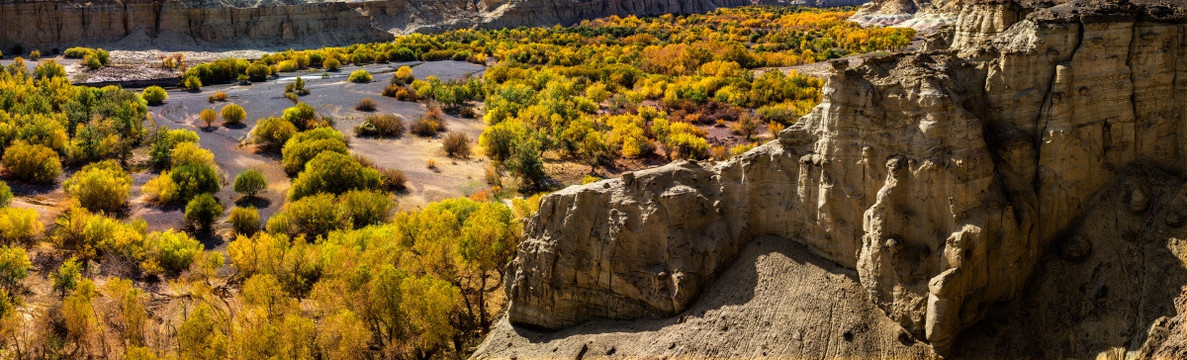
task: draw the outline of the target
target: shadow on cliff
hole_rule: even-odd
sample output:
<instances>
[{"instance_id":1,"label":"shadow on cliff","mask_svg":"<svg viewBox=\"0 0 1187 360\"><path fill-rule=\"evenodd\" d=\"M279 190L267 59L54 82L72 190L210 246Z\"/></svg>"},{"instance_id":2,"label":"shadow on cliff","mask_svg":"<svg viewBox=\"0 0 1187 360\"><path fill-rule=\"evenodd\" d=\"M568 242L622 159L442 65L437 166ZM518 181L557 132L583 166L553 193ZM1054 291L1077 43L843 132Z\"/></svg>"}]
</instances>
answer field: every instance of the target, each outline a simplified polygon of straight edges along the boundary
<instances>
[{"instance_id":1,"label":"shadow on cliff","mask_svg":"<svg viewBox=\"0 0 1187 360\"><path fill-rule=\"evenodd\" d=\"M687 309L672 317L626 321L612 320L592 320L566 329L553 332L514 325L516 333L533 343L549 342L576 336L607 333L640 333L657 331L667 327L689 323L709 323L715 320L720 310L732 307L761 306L755 298L757 289L762 289L768 297L785 291L789 292L803 290L792 286L796 281L778 281L779 277L794 276L797 267L815 267L832 274L839 274L856 283L858 275L854 271L842 268L831 262L816 256L809 250L791 240L773 236L759 236L743 247L727 267L723 268ZM765 265L764 257L784 256L796 264L792 267L774 269Z\"/></svg>"},{"instance_id":2,"label":"shadow on cliff","mask_svg":"<svg viewBox=\"0 0 1187 360\"><path fill-rule=\"evenodd\" d=\"M1175 316L1174 300L1187 282L1187 270L1184 266L1187 232L1183 226L1187 207L1182 178L1147 166L1135 166L1099 193L1087 210L1043 255L1022 295L989 311L985 319L962 334L956 342L952 358L992 359L1001 358L1096 358L1100 355L1116 358L1134 357L1149 358L1163 340L1157 334L1164 331L1165 323L1162 318Z\"/></svg>"}]
</instances>

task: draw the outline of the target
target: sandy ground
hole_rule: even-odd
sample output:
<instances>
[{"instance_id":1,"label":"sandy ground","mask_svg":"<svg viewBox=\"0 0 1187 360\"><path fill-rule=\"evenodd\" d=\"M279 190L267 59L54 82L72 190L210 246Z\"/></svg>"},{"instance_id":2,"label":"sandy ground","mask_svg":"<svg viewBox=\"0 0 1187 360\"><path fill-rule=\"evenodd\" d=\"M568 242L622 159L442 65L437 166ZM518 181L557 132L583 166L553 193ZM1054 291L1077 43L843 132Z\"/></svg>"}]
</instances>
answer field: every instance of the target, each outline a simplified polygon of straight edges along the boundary
<instances>
[{"instance_id":1,"label":"sandy ground","mask_svg":"<svg viewBox=\"0 0 1187 360\"><path fill-rule=\"evenodd\" d=\"M900 333L901 328L868 301L866 291L856 282L856 272L842 269L815 256L800 246L782 238L766 237L754 240L742 250L735 260L688 310L673 318L630 321L593 321L557 332L534 331L510 325L504 315L474 355L474 359L603 358L865 358L878 353L883 358L934 358L928 345Z\"/></svg>"},{"instance_id":2,"label":"sandy ground","mask_svg":"<svg viewBox=\"0 0 1187 360\"><path fill-rule=\"evenodd\" d=\"M278 156L256 152L254 147L242 145L258 119L281 115L284 110L294 104L283 96L284 86L297 76L302 76L312 94L299 99L318 109L319 114L333 116L337 121L335 128L348 135L352 151L375 161L379 166L403 170L409 177L410 192L398 196L399 205L405 209L419 208L428 202L466 195L484 189L483 176L487 160L477 153L469 160L450 160L441 149L440 139L424 139L409 134L399 139L354 138L353 129L367 114L353 109L358 100L369 97L379 104L376 114L387 113L399 114L409 122L423 114L425 108L418 103L402 102L379 95L395 69L402 65L415 65L414 72L419 78L435 75L445 80L481 75L482 66L461 62L446 61L433 63L375 64L364 66L375 78L373 83L357 84L346 81L347 75L360 67L349 66L324 78L321 71L281 74L279 79L245 86L233 85L208 86L199 92L172 90L166 104L149 108L156 124L172 128L186 128L200 133L200 146L212 151L225 179L224 189L217 195L225 205L240 200L231 187L234 176L247 169L261 169L271 184L260 200L239 202L259 207L264 220L282 206L290 181L280 165ZM208 103L208 96L218 91L225 91L229 96L229 103L241 104L246 110L248 120L242 126L227 126L219 121L209 128L196 117L205 108L220 110L226 103ZM182 209L161 208L134 202L131 215L148 219L153 230L181 226ZM485 125L479 119L463 119L447 116L446 124L450 131L464 132L475 142ZM150 178L152 174L137 174L134 195L138 195L140 186ZM425 164L430 158L437 162L440 173L427 169ZM221 246L221 244L208 244L208 248Z\"/></svg>"}]
</instances>

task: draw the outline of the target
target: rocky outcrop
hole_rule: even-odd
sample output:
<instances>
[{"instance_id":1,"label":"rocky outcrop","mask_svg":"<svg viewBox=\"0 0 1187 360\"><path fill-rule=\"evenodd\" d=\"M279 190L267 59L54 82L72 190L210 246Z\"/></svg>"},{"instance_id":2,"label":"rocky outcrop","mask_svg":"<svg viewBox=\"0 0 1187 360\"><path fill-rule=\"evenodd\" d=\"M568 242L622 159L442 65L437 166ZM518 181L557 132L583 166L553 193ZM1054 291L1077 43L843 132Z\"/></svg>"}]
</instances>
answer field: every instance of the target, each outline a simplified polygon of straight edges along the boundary
<instances>
[{"instance_id":1,"label":"rocky outcrop","mask_svg":"<svg viewBox=\"0 0 1187 360\"><path fill-rule=\"evenodd\" d=\"M248 48L289 48L297 46L349 45L353 43L391 40L394 34L478 27L548 26L555 24L571 24L581 20L612 15L650 15L705 12L721 7L761 4L797 4L813 6L859 5L867 0L703 0L687 1L665 0L450 0L306 1L120 0L85 2L70 0L0 0L0 18L13 19L17 24L0 33L0 49L8 50L19 45L26 49L62 49L74 45L105 46L124 49L151 48L173 49Z\"/></svg>"},{"instance_id":2,"label":"rocky outcrop","mask_svg":"<svg viewBox=\"0 0 1187 360\"><path fill-rule=\"evenodd\" d=\"M909 27L922 31L928 31L952 24L956 21L961 2L957 0L873 0L865 4L861 8L850 20L865 26L890 26Z\"/></svg>"},{"instance_id":3,"label":"rocky outcrop","mask_svg":"<svg viewBox=\"0 0 1187 360\"><path fill-rule=\"evenodd\" d=\"M670 315L683 309L741 245L758 235L773 234L801 244L821 257L856 271L871 300L904 328L944 353L960 332L982 319L994 304L1014 299L1022 292L1044 253L1055 244L1072 255L1092 252L1092 244L1068 238L1093 201L1134 163L1181 175L1187 160L1187 100L1187 32L1182 9L1118 2L1075 1L1048 8L1033 8L1033 4L996 1L969 1L954 29L953 50L875 58L853 69L840 62L824 90L822 104L773 142L718 165L683 163L566 190L545 198L512 265L507 285L511 323L559 329L592 318L626 319Z\"/></svg>"}]
</instances>

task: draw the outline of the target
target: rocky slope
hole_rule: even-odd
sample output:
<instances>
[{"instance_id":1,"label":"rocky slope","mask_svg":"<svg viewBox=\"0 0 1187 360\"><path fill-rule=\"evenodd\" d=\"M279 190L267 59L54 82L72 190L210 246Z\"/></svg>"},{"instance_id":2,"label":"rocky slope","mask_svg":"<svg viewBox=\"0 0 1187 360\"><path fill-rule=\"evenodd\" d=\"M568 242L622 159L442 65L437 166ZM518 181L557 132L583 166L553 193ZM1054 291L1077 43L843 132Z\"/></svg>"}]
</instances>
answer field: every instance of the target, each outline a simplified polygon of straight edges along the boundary
<instances>
[{"instance_id":1,"label":"rocky slope","mask_svg":"<svg viewBox=\"0 0 1187 360\"><path fill-rule=\"evenodd\" d=\"M0 0L0 18L14 19L15 24L0 32L0 49L7 51L19 45L26 49L63 49L73 45L105 46L123 49L152 48L175 50L222 48L288 48L298 46L346 45L351 43L390 40L394 34L474 27L505 27L539 25L570 24L581 20L612 15L649 15L704 12L721 7L761 4L798 4L816 6L860 5L867 0L701 0L687 1L665 0L443 0L311 1L287 0L263 1L230 0L103 0L86 2L74 0Z\"/></svg>"},{"instance_id":2,"label":"rocky slope","mask_svg":"<svg viewBox=\"0 0 1187 360\"><path fill-rule=\"evenodd\" d=\"M1075 346L1075 337L1018 336L1045 353L1051 345L1070 345L1069 355L1140 347L1149 337L1147 320L1174 314L1169 300L1185 282L1176 254L1154 251L1176 244L1184 214L1183 196L1141 179L1182 176L1187 155L1187 108L1187 32L1183 9L1124 2L1071 1L1058 5L995 0L962 2L949 50L872 59L853 69L840 62L824 91L823 103L774 142L719 165L681 163L559 192L544 199L508 276L509 322L515 324L559 330L595 318L624 319L671 316L687 309L736 253L755 236L773 235L801 244L818 257L855 271L871 302L912 335L925 340L940 353L948 353L960 334L987 317L1017 319L1009 324L1049 325L1068 324L1098 329L1099 346ZM1054 284L1094 295L1105 284L1116 306L1134 311L1085 305L1067 319L1069 302ZM1130 263L1112 261L1118 254L1148 256L1148 271L1128 271ZM992 336L964 340L973 345L1011 341ZM1123 196L1127 206L1104 205L1108 196ZM1015 314L997 306L1024 300ZM1105 259L1091 266L1060 265L1059 261L1083 265L1087 259ZM1128 237L1147 245L1120 246ZM1089 272L1067 275L1061 269Z\"/></svg>"}]
</instances>

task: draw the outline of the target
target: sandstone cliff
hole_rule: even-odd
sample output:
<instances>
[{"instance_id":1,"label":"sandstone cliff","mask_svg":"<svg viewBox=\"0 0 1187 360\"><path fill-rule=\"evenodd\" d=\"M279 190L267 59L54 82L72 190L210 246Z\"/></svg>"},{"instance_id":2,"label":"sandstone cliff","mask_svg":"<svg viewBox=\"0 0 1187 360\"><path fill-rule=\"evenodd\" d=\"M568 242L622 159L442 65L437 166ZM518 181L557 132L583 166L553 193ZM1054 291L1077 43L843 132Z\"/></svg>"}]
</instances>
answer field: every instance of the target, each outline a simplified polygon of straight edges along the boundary
<instances>
[{"instance_id":1,"label":"sandstone cliff","mask_svg":"<svg viewBox=\"0 0 1187 360\"><path fill-rule=\"evenodd\" d=\"M854 270L872 302L908 331L946 353L961 332L979 322L998 304L1018 299L1050 249L1078 262L1106 243L1120 242L1123 232L1098 230L1141 224L1153 190L1115 185L1138 165L1181 177L1187 157L1187 55L1187 31L1182 8L1115 2L1074 1L1051 7L1012 1L965 1L951 38L953 50L878 58L852 69L839 62L825 90L822 104L773 142L719 165L681 163L559 192L546 198L529 228L507 281L510 323L557 329L595 318L627 319L671 316L686 308L744 243L759 235L774 235L801 244L820 257ZM1136 218L1124 222L1092 213L1094 199L1121 191L1133 205ZM1097 227L1084 228L1083 221L1106 221ZM1139 338L1130 325L1122 331L1133 339ZM1170 235L1151 236L1166 245Z\"/></svg>"},{"instance_id":2,"label":"sandstone cliff","mask_svg":"<svg viewBox=\"0 0 1187 360\"><path fill-rule=\"evenodd\" d=\"M0 18L11 19L18 24L0 31L0 49L7 50L19 45L27 49L62 49L74 45L103 46L125 49L153 48L174 50L224 48L276 48L309 47L390 40L394 34L477 27L549 26L555 24L571 24L581 20L614 15L650 15L705 12L721 7L761 4L797 4L813 6L861 5L865 0L565 0L427 0L317 1L280 0L266 1L225 0L105 0L90 2L67 0L0 0Z\"/></svg>"}]
</instances>

